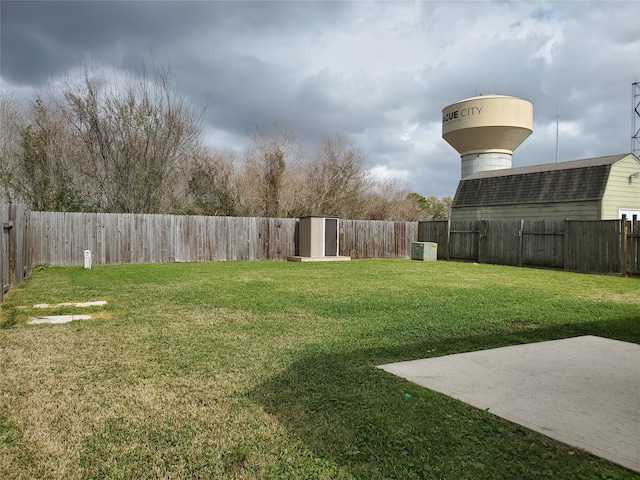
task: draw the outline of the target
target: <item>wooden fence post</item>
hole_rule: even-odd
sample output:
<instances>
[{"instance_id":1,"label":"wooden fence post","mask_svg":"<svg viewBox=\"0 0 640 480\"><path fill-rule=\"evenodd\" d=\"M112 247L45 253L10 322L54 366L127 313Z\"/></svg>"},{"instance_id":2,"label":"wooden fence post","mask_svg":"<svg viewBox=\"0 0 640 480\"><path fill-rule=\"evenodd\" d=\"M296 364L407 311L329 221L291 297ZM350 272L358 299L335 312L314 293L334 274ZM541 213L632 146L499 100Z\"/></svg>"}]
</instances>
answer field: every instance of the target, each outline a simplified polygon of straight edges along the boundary
<instances>
[{"instance_id":1,"label":"wooden fence post","mask_svg":"<svg viewBox=\"0 0 640 480\"><path fill-rule=\"evenodd\" d=\"M8 239L9 261L9 285L16 285L16 228L14 228L15 224L16 210L16 205L10 204L8 210Z\"/></svg>"},{"instance_id":2,"label":"wooden fence post","mask_svg":"<svg viewBox=\"0 0 640 480\"><path fill-rule=\"evenodd\" d=\"M8 285L8 277L5 272L7 272L6 268L8 260L6 257L5 246L5 230L4 226L6 222L8 227L8 215L5 215L8 209L8 205L0 201L0 222L3 227L0 236L0 302L2 302L4 297L5 291L5 286Z\"/></svg>"},{"instance_id":3,"label":"wooden fence post","mask_svg":"<svg viewBox=\"0 0 640 480\"><path fill-rule=\"evenodd\" d=\"M518 240L518 249L517 266L522 267L523 263L523 250L524 244L523 240L524 236L524 226L525 220L521 218L520 225L518 235L519 239Z\"/></svg>"},{"instance_id":4,"label":"wooden fence post","mask_svg":"<svg viewBox=\"0 0 640 480\"><path fill-rule=\"evenodd\" d=\"M446 236L446 250L445 257L447 261L450 259L450 241L451 223L451 219L449 218L447 219Z\"/></svg>"},{"instance_id":5,"label":"wooden fence post","mask_svg":"<svg viewBox=\"0 0 640 480\"><path fill-rule=\"evenodd\" d=\"M478 228L478 234L477 245L478 251L477 255L478 259L477 258L478 263L486 263L486 249L488 224L487 220L481 220L477 222Z\"/></svg>"},{"instance_id":6,"label":"wooden fence post","mask_svg":"<svg viewBox=\"0 0 640 480\"><path fill-rule=\"evenodd\" d=\"M620 220L622 229L621 240L621 271L622 275L626 275L631 270L629 250L629 244L630 222L623 219Z\"/></svg>"},{"instance_id":7,"label":"wooden fence post","mask_svg":"<svg viewBox=\"0 0 640 480\"><path fill-rule=\"evenodd\" d=\"M569 221L568 219L564 221L563 238L563 270L568 271L568 249L569 226Z\"/></svg>"}]
</instances>

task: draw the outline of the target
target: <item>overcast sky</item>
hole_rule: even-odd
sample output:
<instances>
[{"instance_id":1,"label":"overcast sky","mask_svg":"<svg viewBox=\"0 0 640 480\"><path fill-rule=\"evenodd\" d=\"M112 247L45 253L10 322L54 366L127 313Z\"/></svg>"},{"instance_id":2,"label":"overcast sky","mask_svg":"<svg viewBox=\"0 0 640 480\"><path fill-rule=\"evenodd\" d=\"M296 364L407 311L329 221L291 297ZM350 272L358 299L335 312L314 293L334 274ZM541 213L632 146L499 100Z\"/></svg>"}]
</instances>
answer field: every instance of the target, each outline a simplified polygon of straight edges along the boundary
<instances>
[{"instance_id":1,"label":"overcast sky","mask_svg":"<svg viewBox=\"0 0 640 480\"><path fill-rule=\"evenodd\" d=\"M632 127L632 83L640 80L640 1L495 1L350 1L239 1L231 2L125 1L46 2L1 0L0 87L19 98L28 97L49 80L77 71L84 63L111 69L135 69L154 62L170 68L181 93L196 105L208 104L203 125L207 143L219 149L241 152L248 145L250 132L270 133L276 124L287 125L308 147L338 133L365 152L368 167L378 175L397 178L422 195L453 196L460 177L460 155L441 138L442 109L452 103L475 95L492 93L518 96L534 103L534 132L514 154L513 167L556 161L556 119L558 115L560 161L631 152Z\"/></svg>"}]
</instances>

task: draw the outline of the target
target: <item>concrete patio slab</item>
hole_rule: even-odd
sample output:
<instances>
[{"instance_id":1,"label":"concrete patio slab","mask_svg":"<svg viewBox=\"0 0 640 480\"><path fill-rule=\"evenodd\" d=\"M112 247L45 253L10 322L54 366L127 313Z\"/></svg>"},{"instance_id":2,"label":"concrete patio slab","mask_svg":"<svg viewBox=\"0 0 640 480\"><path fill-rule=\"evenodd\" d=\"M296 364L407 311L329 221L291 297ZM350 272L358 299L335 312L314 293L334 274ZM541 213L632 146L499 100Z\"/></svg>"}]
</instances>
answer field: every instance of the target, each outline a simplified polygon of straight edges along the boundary
<instances>
[{"instance_id":1,"label":"concrete patio slab","mask_svg":"<svg viewBox=\"0 0 640 480\"><path fill-rule=\"evenodd\" d=\"M627 468L640 472L640 345L593 336L583 336L574 338L508 347L384 365L378 367L425 387L442 393L521 425L572 446L583 449Z\"/></svg>"}]
</instances>

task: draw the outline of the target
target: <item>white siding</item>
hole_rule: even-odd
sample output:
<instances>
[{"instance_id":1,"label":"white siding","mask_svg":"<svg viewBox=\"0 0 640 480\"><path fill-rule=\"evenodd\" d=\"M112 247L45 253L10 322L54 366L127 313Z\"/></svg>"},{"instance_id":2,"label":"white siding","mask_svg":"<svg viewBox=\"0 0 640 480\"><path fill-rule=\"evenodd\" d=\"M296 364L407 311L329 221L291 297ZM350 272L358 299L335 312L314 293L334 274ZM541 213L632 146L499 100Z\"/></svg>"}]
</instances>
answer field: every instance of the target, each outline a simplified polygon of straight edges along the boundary
<instances>
[{"instance_id":1,"label":"white siding","mask_svg":"<svg viewBox=\"0 0 640 480\"><path fill-rule=\"evenodd\" d=\"M602 220L619 219L618 209L636 210L640 209L640 178L633 178L630 182L630 177L635 173L640 171L640 161L631 154L612 165L611 170L603 198L602 205Z\"/></svg>"}]
</instances>

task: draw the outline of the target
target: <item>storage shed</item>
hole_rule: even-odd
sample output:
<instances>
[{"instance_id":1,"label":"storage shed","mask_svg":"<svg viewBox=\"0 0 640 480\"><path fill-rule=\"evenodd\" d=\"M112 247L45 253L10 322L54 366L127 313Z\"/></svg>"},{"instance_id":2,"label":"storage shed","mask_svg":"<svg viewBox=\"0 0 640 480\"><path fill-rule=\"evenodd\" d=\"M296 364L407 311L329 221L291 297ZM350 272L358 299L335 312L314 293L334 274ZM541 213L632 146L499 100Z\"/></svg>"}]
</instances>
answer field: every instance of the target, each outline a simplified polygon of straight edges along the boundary
<instances>
[{"instance_id":1,"label":"storage shed","mask_svg":"<svg viewBox=\"0 0 640 480\"><path fill-rule=\"evenodd\" d=\"M452 205L451 220L498 219L538 219L605 220L623 218L640 219L640 160L631 153L573 161L478 172L464 178L459 183Z\"/></svg>"},{"instance_id":2,"label":"storage shed","mask_svg":"<svg viewBox=\"0 0 640 480\"><path fill-rule=\"evenodd\" d=\"M339 219L334 217L307 216L300 219L299 226L298 245L299 255L287 258L290 261L302 262L315 261L347 261L351 259L349 256L339 256Z\"/></svg>"}]
</instances>

